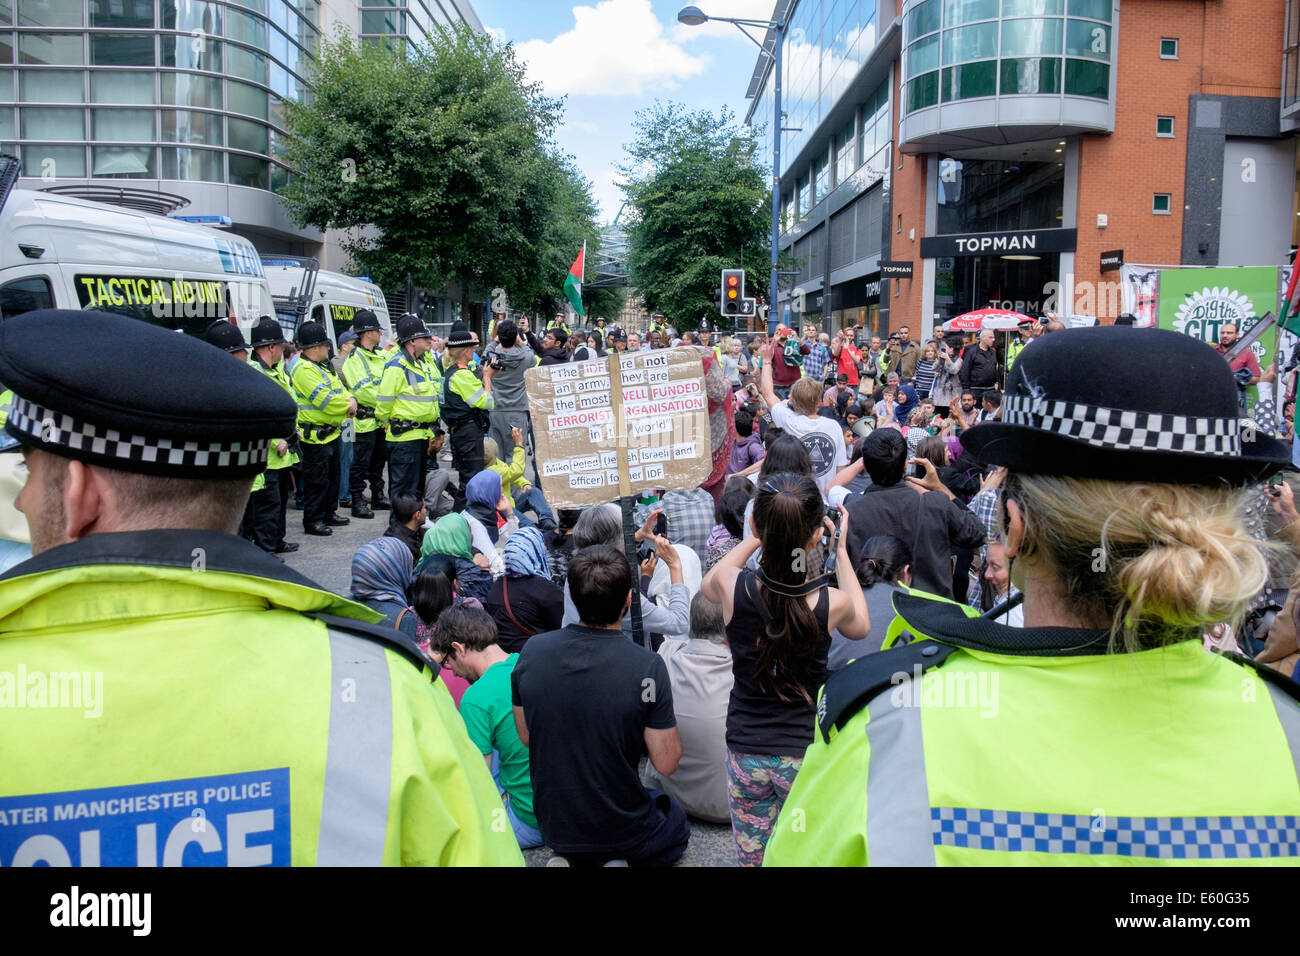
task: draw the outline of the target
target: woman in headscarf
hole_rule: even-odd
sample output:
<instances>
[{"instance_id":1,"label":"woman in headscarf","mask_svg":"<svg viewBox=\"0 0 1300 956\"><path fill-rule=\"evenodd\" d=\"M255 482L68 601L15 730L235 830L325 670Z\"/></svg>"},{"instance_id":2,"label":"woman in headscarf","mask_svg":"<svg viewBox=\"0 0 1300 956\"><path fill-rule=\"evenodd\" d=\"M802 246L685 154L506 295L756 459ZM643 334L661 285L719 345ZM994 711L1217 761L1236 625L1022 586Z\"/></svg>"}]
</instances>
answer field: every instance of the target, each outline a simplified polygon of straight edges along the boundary
<instances>
[{"instance_id":1,"label":"woman in headscarf","mask_svg":"<svg viewBox=\"0 0 1300 956\"><path fill-rule=\"evenodd\" d=\"M352 562L351 599L385 615L384 624L400 631L414 641L419 619L410 609L406 592L414 579L412 556L408 547L397 539L384 537L361 546L354 555Z\"/></svg>"},{"instance_id":2,"label":"woman in headscarf","mask_svg":"<svg viewBox=\"0 0 1300 956\"><path fill-rule=\"evenodd\" d=\"M453 584L457 597L472 597L481 601L486 597L492 582L492 575L488 568L488 560L484 555L474 555L469 525L461 514L453 513L440 518L425 534L421 549L421 560L415 571L416 576L430 569L442 571Z\"/></svg>"},{"instance_id":3,"label":"woman in headscarf","mask_svg":"<svg viewBox=\"0 0 1300 956\"><path fill-rule=\"evenodd\" d=\"M472 477L466 485L467 509L461 513L469 525L473 547L489 559L489 567L494 577L504 573L504 563L500 551L505 542L518 527L518 519L512 514L512 510L502 491L500 473L486 468Z\"/></svg>"},{"instance_id":4,"label":"woman in headscarf","mask_svg":"<svg viewBox=\"0 0 1300 956\"><path fill-rule=\"evenodd\" d=\"M543 533L537 527L522 527L512 534L502 553L505 573L494 581L483 606L496 622L498 629L498 643L507 654L519 653L529 636L561 628L564 610L564 591L551 581L551 570Z\"/></svg>"}]
</instances>

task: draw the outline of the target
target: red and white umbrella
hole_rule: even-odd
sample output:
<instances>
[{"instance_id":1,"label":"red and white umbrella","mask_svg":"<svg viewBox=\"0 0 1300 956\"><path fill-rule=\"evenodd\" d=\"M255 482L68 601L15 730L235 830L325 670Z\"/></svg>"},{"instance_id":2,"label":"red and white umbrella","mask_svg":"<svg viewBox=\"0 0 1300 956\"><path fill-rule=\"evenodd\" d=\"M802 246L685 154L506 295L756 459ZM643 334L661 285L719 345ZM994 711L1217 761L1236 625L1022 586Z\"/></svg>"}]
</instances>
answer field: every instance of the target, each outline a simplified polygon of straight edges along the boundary
<instances>
[{"instance_id":1,"label":"red and white umbrella","mask_svg":"<svg viewBox=\"0 0 1300 956\"><path fill-rule=\"evenodd\" d=\"M1023 322L1033 321L1029 316L1013 311L988 308L966 313L944 322L943 328L948 331L978 331L987 329L996 331L1015 330Z\"/></svg>"}]
</instances>

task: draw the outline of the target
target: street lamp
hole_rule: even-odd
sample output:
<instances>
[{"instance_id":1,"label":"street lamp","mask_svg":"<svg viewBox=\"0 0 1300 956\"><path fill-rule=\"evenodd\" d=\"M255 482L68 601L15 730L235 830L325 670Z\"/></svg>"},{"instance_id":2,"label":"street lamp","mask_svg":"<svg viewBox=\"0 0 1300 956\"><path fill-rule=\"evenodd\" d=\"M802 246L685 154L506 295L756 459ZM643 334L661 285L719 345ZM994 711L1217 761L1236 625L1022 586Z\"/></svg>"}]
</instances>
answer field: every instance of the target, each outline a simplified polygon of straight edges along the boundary
<instances>
[{"instance_id":1,"label":"street lamp","mask_svg":"<svg viewBox=\"0 0 1300 956\"><path fill-rule=\"evenodd\" d=\"M771 263L769 294L768 332L773 335L779 316L777 309L778 264L780 228L780 179L781 135L785 131L782 110L782 50L786 23L784 19L771 21L707 16L698 6L690 5L680 9L677 20L686 26L698 26L710 20L735 24L747 37L757 45L762 53L771 57L773 63L774 108L772 194ZM747 31L746 26L774 30L773 49L768 51L762 42Z\"/></svg>"}]
</instances>

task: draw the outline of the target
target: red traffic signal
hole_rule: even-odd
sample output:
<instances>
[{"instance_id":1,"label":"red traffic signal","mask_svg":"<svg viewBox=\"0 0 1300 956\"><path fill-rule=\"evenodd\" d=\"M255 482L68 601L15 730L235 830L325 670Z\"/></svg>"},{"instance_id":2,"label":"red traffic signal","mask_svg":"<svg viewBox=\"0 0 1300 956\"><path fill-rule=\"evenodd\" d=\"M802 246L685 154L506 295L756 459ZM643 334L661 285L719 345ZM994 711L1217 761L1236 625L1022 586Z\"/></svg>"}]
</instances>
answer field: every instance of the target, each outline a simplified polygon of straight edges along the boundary
<instances>
[{"instance_id":1,"label":"red traffic signal","mask_svg":"<svg viewBox=\"0 0 1300 956\"><path fill-rule=\"evenodd\" d=\"M724 269L721 273L722 288L720 298L722 306L720 314L733 316L742 314L742 302L744 298L744 269Z\"/></svg>"}]
</instances>

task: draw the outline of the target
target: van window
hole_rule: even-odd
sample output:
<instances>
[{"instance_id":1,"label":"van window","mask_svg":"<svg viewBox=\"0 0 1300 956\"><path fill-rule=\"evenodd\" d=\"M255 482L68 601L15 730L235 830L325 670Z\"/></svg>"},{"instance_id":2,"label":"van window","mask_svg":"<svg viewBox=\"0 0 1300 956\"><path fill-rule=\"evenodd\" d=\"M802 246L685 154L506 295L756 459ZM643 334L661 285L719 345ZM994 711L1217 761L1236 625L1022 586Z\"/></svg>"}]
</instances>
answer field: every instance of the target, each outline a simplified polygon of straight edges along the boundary
<instances>
[{"instance_id":1,"label":"van window","mask_svg":"<svg viewBox=\"0 0 1300 956\"><path fill-rule=\"evenodd\" d=\"M43 276L31 276L10 282L0 287L0 316L5 320L26 312L54 307L54 301L50 282Z\"/></svg>"},{"instance_id":2,"label":"van window","mask_svg":"<svg viewBox=\"0 0 1300 956\"><path fill-rule=\"evenodd\" d=\"M353 322L355 314L359 307L332 303L329 306L334 332L335 342L345 332L349 330Z\"/></svg>"},{"instance_id":3,"label":"van window","mask_svg":"<svg viewBox=\"0 0 1300 956\"><path fill-rule=\"evenodd\" d=\"M326 325L324 305L318 305L313 308L311 316L311 320L325 327Z\"/></svg>"},{"instance_id":4,"label":"van window","mask_svg":"<svg viewBox=\"0 0 1300 956\"><path fill-rule=\"evenodd\" d=\"M125 315L167 328L201 337L213 320L230 318L231 310L230 292L226 283L219 280L153 276L127 276L108 274L78 274L74 281L81 309Z\"/></svg>"}]
</instances>

